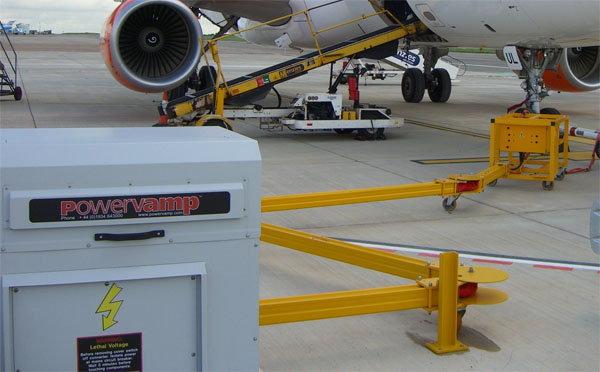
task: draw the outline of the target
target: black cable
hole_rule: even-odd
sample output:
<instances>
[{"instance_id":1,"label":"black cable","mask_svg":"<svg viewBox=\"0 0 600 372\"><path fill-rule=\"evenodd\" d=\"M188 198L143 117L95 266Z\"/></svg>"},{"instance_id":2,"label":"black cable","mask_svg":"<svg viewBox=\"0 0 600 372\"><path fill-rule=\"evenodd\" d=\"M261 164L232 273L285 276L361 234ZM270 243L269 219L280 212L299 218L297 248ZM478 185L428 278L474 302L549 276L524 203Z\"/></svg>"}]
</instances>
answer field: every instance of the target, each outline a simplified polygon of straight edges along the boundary
<instances>
[{"instance_id":1,"label":"black cable","mask_svg":"<svg viewBox=\"0 0 600 372\"><path fill-rule=\"evenodd\" d=\"M519 165L515 168L511 168L512 171L515 171L519 169L523 166L524 163L527 158L527 154L523 152L519 152Z\"/></svg>"},{"instance_id":2,"label":"black cable","mask_svg":"<svg viewBox=\"0 0 600 372\"><path fill-rule=\"evenodd\" d=\"M280 94L276 88L274 87L272 87L273 92L274 91L278 98L278 103L277 108L281 108L282 100L282 98Z\"/></svg>"}]
</instances>

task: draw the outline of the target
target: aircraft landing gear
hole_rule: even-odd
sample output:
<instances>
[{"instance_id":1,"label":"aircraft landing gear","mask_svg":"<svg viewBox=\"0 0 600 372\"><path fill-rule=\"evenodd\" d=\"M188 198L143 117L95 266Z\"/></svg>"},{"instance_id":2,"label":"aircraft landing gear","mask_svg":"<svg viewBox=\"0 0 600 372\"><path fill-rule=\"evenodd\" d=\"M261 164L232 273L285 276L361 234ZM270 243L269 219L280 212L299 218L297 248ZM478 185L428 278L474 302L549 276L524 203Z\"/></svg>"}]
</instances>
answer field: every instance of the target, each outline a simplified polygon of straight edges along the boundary
<instances>
[{"instance_id":1,"label":"aircraft landing gear","mask_svg":"<svg viewBox=\"0 0 600 372\"><path fill-rule=\"evenodd\" d=\"M556 69L562 52L561 48L537 49L533 49L517 47L517 54L522 67L519 77L524 80L521 86L526 92L526 99L524 102L526 110L532 113L537 113L553 114L558 113L558 110L551 108L540 110L540 102L549 95L549 91L545 87L542 76L545 70L550 69Z\"/></svg>"},{"instance_id":2,"label":"aircraft landing gear","mask_svg":"<svg viewBox=\"0 0 600 372\"><path fill-rule=\"evenodd\" d=\"M405 101L409 103L419 103L422 99L424 95L425 87L425 80L424 75L422 71L416 68L410 68L405 71L402 78L402 94Z\"/></svg>"},{"instance_id":3,"label":"aircraft landing gear","mask_svg":"<svg viewBox=\"0 0 600 372\"><path fill-rule=\"evenodd\" d=\"M446 69L442 69L437 68L432 70L431 74L432 78L428 85L428 94L432 102L437 102L444 103L449 99L451 91L451 79L449 74Z\"/></svg>"},{"instance_id":4,"label":"aircraft landing gear","mask_svg":"<svg viewBox=\"0 0 600 372\"><path fill-rule=\"evenodd\" d=\"M402 78L402 94L405 101L409 103L417 103L421 101L426 89L432 102L444 103L449 99L451 92L451 79L449 74L445 69L435 68L434 67L439 59L448 54L448 49L444 48L435 48L429 47L421 50L424 60L423 71L417 68L410 68L405 71Z\"/></svg>"}]
</instances>

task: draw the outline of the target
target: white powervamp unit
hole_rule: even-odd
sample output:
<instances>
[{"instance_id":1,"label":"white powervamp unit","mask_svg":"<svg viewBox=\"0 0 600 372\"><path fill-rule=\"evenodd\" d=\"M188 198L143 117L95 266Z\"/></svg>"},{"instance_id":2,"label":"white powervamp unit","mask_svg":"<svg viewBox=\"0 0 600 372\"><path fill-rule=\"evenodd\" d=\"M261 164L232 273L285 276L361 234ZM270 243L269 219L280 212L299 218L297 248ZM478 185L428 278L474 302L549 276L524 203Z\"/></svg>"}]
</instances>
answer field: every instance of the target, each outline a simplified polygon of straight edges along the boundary
<instances>
[{"instance_id":1,"label":"white powervamp unit","mask_svg":"<svg viewBox=\"0 0 600 372\"><path fill-rule=\"evenodd\" d=\"M0 295L0 370L24 371L103 371L258 370L258 240L260 235L261 161L257 142L217 127L195 128L147 128L0 130L1 151L0 170L1 200Z\"/></svg>"}]
</instances>

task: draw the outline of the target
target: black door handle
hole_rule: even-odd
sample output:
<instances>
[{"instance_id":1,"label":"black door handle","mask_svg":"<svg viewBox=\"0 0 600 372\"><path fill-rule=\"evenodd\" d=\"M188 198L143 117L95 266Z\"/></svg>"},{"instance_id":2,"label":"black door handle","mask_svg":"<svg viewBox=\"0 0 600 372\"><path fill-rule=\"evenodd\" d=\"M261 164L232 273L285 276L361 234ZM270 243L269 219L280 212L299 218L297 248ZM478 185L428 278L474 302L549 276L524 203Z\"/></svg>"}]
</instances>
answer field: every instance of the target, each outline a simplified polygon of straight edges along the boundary
<instances>
[{"instance_id":1,"label":"black door handle","mask_svg":"<svg viewBox=\"0 0 600 372\"><path fill-rule=\"evenodd\" d=\"M140 240L144 240L154 238L160 238L165 236L165 230L155 230L152 231L137 233L111 234L112 233L99 233L94 235L95 241L117 241Z\"/></svg>"}]
</instances>

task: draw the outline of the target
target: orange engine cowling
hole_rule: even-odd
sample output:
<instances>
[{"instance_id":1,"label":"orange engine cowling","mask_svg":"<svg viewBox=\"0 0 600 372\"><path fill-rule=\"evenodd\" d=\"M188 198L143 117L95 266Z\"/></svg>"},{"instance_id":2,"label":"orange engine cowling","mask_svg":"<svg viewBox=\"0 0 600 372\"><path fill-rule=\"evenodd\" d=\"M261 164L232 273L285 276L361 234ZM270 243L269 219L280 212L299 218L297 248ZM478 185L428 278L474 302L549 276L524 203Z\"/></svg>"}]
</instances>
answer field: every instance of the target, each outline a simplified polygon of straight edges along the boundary
<instances>
[{"instance_id":1,"label":"orange engine cowling","mask_svg":"<svg viewBox=\"0 0 600 372\"><path fill-rule=\"evenodd\" d=\"M556 72L547 69L542 76L546 87L554 91L575 92L582 92L594 90L600 88L600 47L596 46L591 47L571 48L564 49Z\"/></svg>"},{"instance_id":2,"label":"orange engine cowling","mask_svg":"<svg viewBox=\"0 0 600 372\"><path fill-rule=\"evenodd\" d=\"M150 93L161 92L172 89L182 84L195 70L201 54L200 38L202 33L199 21L189 8L178 0L126 0L117 7L106 21L101 34L100 48L106 65L116 80L130 89Z\"/></svg>"}]
</instances>

